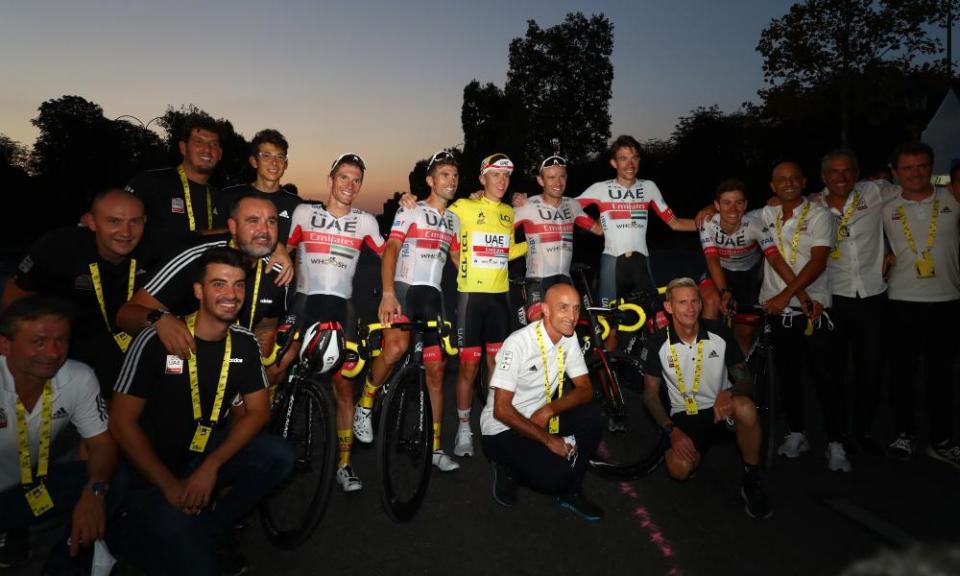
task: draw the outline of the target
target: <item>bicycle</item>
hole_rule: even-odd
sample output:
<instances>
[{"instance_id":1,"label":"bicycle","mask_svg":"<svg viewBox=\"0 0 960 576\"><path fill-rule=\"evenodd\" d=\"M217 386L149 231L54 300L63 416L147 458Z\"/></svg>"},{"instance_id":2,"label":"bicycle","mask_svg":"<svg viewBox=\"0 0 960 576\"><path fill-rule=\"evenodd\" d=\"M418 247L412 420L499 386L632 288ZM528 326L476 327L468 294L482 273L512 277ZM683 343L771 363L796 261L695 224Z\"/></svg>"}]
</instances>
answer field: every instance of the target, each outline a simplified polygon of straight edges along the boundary
<instances>
[{"instance_id":1,"label":"bicycle","mask_svg":"<svg viewBox=\"0 0 960 576\"><path fill-rule=\"evenodd\" d=\"M763 432L762 445L760 451L763 467L768 470L774 461L776 442L775 428L776 376L774 361L774 348L772 342L772 328L770 317L760 305L754 305L740 309L729 317L732 324L738 324L759 328L758 335L748 356L747 363L753 375L753 395Z\"/></svg>"},{"instance_id":2,"label":"bicycle","mask_svg":"<svg viewBox=\"0 0 960 576\"><path fill-rule=\"evenodd\" d=\"M318 374L324 367L308 354L301 354L299 361L292 366L286 380L278 385L271 400L271 419L268 430L292 443L296 454L295 467L289 478L259 504L261 523L270 542L283 549L293 549L307 541L319 525L328 505L336 471L337 443L334 400L328 377ZM288 317L282 324L273 353L265 362L269 364L276 358L282 358L289 346L299 339L295 317ZM318 329L333 331L337 336L342 350L342 331L338 323L322 323ZM331 373L335 366L326 368Z\"/></svg>"},{"instance_id":3,"label":"bicycle","mask_svg":"<svg viewBox=\"0 0 960 576\"><path fill-rule=\"evenodd\" d=\"M368 325L361 337L360 353L361 361L354 373L359 374L363 368L362 361L379 348L372 343L378 332L387 328L408 330L413 333L411 346L404 358L399 362L378 393L374 409L378 415L378 434L377 461L381 480L380 487L381 501L389 517L396 522L406 521L413 517L419 509L425 496L431 476L433 447L432 408L426 382L426 373L423 361L423 334L435 331L439 336L445 353L451 357L459 352L449 342L449 323L438 320L419 320Z\"/></svg>"},{"instance_id":4,"label":"bicycle","mask_svg":"<svg viewBox=\"0 0 960 576\"><path fill-rule=\"evenodd\" d=\"M582 336L584 355L594 388L595 397L600 404L605 418L602 438L597 452L590 462L591 470L603 476L620 479L636 478L651 473L663 461L665 436L649 415L643 402L643 384L642 365L638 356L632 353L610 352L605 349L605 341L609 335L611 323L617 324L619 333L635 334L646 324L646 314L643 307L627 299L620 302L615 309L593 306L593 295L587 275L588 265L578 264L571 267L575 282L581 294L581 327L588 331ZM633 351L637 345L631 335L629 345ZM643 338L638 333L639 347L643 347Z\"/></svg>"}]
</instances>

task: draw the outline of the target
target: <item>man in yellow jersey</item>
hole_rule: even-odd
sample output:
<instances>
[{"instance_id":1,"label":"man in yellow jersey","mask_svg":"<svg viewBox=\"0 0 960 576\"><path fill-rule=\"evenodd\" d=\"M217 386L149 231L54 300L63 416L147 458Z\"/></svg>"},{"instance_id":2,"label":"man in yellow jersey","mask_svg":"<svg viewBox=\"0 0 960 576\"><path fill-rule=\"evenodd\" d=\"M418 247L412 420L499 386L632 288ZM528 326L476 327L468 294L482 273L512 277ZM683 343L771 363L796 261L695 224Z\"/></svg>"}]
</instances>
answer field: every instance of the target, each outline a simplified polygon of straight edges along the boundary
<instances>
[{"instance_id":1,"label":"man in yellow jersey","mask_svg":"<svg viewBox=\"0 0 960 576\"><path fill-rule=\"evenodd\" d=\"M459 424L454 450L456 456L473 455L472 433L470 429L470 418L473 383L478 371L484 345L486 349L487 374L492 374L495 356L510 330L509 326L508 261L524 255L527 247L526 243L515 245L513 241L513 209L502 201L509 184L514 165L505 154L497 153L482 160L479 179L483 187L483 195L478 199L463 198L457 201L449 208L460 220L458 270L458 341L460 349L460 366L457 379L457 401Z\"/></svg>"}]
</instances>

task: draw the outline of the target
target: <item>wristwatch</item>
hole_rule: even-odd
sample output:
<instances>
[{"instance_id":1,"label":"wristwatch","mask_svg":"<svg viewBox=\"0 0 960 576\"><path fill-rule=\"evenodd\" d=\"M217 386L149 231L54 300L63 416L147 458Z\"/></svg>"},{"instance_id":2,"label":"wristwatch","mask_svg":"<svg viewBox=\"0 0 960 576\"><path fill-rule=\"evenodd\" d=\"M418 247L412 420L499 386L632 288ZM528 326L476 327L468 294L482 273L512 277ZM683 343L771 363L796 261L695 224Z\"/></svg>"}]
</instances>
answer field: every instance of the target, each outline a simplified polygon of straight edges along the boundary
<instances>
[{"instance_id":1,"label":"wristwatch","mask_svg":"<svg viewBox=\"0 0 960 576\"><path fill-rule=\"evenodd\" d=\"M159 319L165 315L170 313L168 309L163 308L160 308L149 311L146 317L146 320L149 326L154 326Z\"/></svg>"},{"instance_id":2,"label":"wristwatch","mask_svg":"<svg viewBox=\"0 0 960 576\"><path fill-rule=\"evenodd\" d=\"M94 496L105 496L109 489L109 483L104 481L95 481L89 484L89 488Z\"/></svg>"}]
</instances>

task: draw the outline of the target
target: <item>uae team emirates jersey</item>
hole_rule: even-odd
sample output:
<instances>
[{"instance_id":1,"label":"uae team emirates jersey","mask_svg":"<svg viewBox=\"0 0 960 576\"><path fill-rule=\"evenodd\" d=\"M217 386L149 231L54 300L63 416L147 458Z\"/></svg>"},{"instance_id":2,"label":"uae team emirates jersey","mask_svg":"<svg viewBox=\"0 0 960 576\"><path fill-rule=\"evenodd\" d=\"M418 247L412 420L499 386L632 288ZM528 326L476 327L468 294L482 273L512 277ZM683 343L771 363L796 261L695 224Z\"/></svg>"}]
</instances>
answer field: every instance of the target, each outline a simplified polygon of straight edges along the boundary
<instances>
[{"instance_id":1,"label":"uae team emirates jersey","mask_svg":"<svg viewBox=\"0 0 960 576\"><path fill-rule=\"evenodd\" d=\"M605 238L604 254L620 256L628 252L638 252L649 257L646 239L648 221L648 212L651 207L665 223L669 223L675 216L665 202L656 184L648 180L636 180L632 186L624 187L614 179L593 184L576 199L582 206L594 205L598 207Z\"/></svg>"},{"instance_id":2,"label":"uae team emirates jersey","mask_svg":"<svg viewBox=\"0 0 960 576\"><path fill-rule=\"evenodd\" d=\"M585 213L578 202L570 198L562 197L559 206L548 204L541 195L531 197L525 205L516 209L515 227L523 227L528 246L526 258L526 276L532 278L545 278L556 275L568 275L572 258L574 225L587 229L593 226L594 220Z\"/></svg>"},{"instance_id":3,"label":"uae team emirates jersey","mask_svg":"<svg viewBox=\"0 0 960 576\"><path fill-rule=\"evenodd\" d=\"M446 263L448 251L453 247L454 252L459 248L456 244L459 230L459 219L448 209L442 214L424 201L420 201L413 210L399 209L394 220L389 237L402 243L397 260L395 280L410 285L428 285L440 290L444 264Z\"/></svg>"},{"instance_id":4,"label":"uae team emirates jersey","mask_svg":"<svg viewBox=\"0 0 960 576\"><path fill-rule=\"evenodd\" d=\"M508 272L508 261L526 254L527 242L518 244L514 243L513 209L502 202L494 202L484 197L476 200L468 198L458 200L448 209L460 219L460 256L458 276L458 291L470 293L506 293L509 287Z\"/></svg>"},{"instance_id":5,"label":"uae team emirates jersey","mask_svg":"<svg viewBox=\"0 0 960 576\"><path fill-rule=\"evenodd\" d=\"M778 253L777 246L769 229L763 222L757 212L744 214L739 229L729 234L722 229L719 213L706 221L700 231L700 242L705 255L713 254L717 256L723 269L733 271L746 271L752 269L763 256Z\"/></svg>"},{"instance_id":6,"label":"uae team emirates jersey","mask_svg":"<svg viewBox=\"0 0 960 576\"><path fill-rule=\"evenodd\" d=\"M364 244L379 255L384 251L385 243L375 219L372 215L358 209L352 209L345 215L338 218L328 212L322 204L301 204L294 212L288 246L297 248L297 292L308 295L326 294L348 299L352 296L353 280L361 250Z\"/></svg>"}]
</instances>

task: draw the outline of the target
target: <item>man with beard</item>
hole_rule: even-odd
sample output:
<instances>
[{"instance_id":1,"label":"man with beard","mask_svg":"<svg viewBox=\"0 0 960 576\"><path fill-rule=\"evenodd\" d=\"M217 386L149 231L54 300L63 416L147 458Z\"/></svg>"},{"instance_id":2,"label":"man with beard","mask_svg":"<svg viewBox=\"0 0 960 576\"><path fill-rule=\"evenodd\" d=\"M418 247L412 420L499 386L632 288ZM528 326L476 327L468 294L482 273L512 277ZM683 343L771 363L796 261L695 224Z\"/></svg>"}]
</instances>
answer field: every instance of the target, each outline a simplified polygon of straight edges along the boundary
<instances>
[{"instance_id":1,"label":"man with beard","mask_svg":"<svg viewBox=\"0 0 960 576\"><path fill-rule=\"evenodd\" d=\"M194 343L188 359L169 354L155 326L148 327L133 341L117 382L111 408L111 430L126 460L117 478L127 489L122 501L124 534L129 540L129 558L137 565L164 573L213 575L242 573L247 565L229 534L237 521L292 471L294 456L289 444L277 437L258 434L269 419L267 380L261 363L259 346L252 332L236 322L244 304L250 255L225 246L207 249L197 263L193 292L200 309L181 320Z\"/></svg>"}]
</instances>

